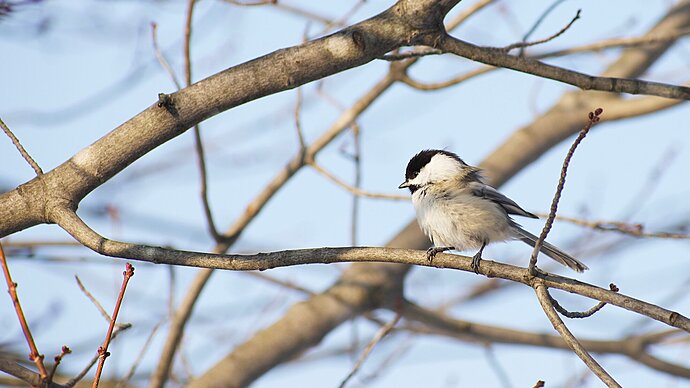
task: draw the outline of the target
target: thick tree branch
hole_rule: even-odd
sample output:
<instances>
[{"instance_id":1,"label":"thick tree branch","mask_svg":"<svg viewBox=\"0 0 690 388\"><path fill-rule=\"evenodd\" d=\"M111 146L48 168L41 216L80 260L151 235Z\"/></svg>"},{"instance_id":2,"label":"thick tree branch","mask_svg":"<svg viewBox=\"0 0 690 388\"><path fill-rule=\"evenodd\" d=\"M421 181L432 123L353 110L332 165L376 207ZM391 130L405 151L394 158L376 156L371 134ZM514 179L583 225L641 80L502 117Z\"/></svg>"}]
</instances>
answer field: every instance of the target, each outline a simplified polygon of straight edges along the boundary
<instances>
[{"instance_id":1,"label":"thick tree branch","mask_svg":"<svg viewBox=\"0 0 690 388\"><path fill-rule=\"evenodd\" d=\"M369 62L398 47L414 44L424 35L441 33L441 23L449 5L457 2L450 1L439 4L431 0L400 0L392 7L378 15L325 37L277 51L233 67L209 77L170 95L162 95L160 100L91 145L83 149L66 162L49 172L0 197L0 237L47 221L53 202L65 204L73 208L89 193L149 151L184 132L196 124L219 113L250 101L296 87Z\"/></svg>"}]
</instances>

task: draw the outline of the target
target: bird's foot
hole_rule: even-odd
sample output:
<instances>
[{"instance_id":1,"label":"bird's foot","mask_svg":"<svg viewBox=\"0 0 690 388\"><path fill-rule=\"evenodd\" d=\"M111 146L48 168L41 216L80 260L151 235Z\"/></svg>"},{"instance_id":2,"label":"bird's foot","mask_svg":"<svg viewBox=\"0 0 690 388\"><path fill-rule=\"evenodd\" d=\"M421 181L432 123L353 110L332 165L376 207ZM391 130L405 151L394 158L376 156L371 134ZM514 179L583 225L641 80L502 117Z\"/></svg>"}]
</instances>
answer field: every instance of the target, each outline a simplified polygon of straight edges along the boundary
<instances>
[{"instance_id":1,"label":"bird's foot","mask_svg":"<svg viewBox=\"0 0 690 388\"><path fill-rule=\"evenodd\" d=\"M427 259L430 264L432 263L435 256L439 253L455 249L452 247L431 247L426 251L427 255Z\"/></svg>"},{"instance_id":2,"label":"bird's foot","mask_svg":"<svg viewBox=\"0 0 690 388\"><path fill-rule=\"evenodd\" d=\"M472 270L477 274L479 274L479 269L480 263L482 259L481 255L482 253L480 250L478 253L473 256L471 266Z\"/></svg>"}]
</instances>

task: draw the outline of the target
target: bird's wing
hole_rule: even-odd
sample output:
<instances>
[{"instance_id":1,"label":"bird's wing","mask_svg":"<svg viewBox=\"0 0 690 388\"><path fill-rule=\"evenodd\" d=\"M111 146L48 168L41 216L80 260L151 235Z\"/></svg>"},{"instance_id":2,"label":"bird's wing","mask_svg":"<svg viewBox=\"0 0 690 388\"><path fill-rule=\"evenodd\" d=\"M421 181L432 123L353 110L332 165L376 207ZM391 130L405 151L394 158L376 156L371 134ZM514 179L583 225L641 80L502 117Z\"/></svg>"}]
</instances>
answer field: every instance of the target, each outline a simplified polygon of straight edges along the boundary
<instances>
[{"instance_id":1,"label":"bird's wing","mask_svg":"<svg viewBox=\"0 0 690 388\"><path fill-rule=\"evenodd\" d=\"M509 214L519 215L531 218L538 218L537 216L523 209L515 202L492 187L478 182L474 182L469 185L473 195L491 200L500 206Z\"/></svg>"}]
</instances>

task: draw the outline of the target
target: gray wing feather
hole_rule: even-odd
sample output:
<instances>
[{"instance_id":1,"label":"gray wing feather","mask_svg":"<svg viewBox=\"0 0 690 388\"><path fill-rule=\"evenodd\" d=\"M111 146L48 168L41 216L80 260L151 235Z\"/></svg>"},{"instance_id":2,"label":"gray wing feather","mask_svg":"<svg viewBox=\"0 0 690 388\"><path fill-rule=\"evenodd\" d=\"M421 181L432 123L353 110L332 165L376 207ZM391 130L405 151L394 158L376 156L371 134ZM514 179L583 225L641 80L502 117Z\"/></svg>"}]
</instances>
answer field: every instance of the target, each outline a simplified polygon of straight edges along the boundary
<instances>
[{"instance_id":1,"label":"gray wing feather","mask_svg":"<svg viewBox=\"0 0 690 388\"><path fill-rule=\"evenodd\" d=\"M478 182L474 182L469 184L472 193L476 196L488 199L494 202L500 206L509 214L519 215L531 218L538 218L537 216L523 209L515 202L492 187Z\"/></svg>"},{"instance_id":2,"label":"gray wing feather","mask_svg":"<svg viewBox=\"0 0 690 388\"><path fill-rule=\"evenodd\" d=\"M582 272L589 268L584 264L570 255L562 251L548 242L544 241L540 251L556 261L578 272ZM533 247L536 243L537 237L529 232L515 225L514 229L517 238L529 245Z\"/></svg>"}]
</instances>

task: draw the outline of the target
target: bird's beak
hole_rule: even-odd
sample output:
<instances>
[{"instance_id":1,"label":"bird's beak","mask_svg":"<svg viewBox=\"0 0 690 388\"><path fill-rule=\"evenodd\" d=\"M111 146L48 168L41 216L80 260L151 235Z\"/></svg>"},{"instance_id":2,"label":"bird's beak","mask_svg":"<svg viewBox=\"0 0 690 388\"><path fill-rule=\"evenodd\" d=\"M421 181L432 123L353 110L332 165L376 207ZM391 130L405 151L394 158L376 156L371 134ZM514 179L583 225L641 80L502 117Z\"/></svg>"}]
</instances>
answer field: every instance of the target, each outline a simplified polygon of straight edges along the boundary
<instances>
[{"instance_id":1,"label":"bird's beak","mask_svg":"<svg viewBox=\"0 0 690 388\"><path fill-rule=\"evenodd\" d=\"M409 185L408 181L404 181L406 182L401 183L398 188L401 189L407 188L410 187L410 183Z\"/></svg>"}]
</instances>

